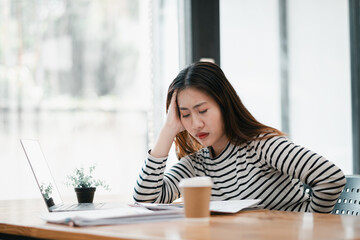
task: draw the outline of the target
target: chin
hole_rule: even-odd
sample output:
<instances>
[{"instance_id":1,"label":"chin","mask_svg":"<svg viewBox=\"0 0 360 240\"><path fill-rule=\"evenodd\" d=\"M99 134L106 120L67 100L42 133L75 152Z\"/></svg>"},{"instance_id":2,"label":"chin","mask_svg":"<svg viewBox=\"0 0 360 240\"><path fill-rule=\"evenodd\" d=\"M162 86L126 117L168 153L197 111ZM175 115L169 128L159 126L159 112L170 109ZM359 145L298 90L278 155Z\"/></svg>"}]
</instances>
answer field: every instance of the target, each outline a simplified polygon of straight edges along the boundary
<instances>
[{"instance_id":1,"label":"chin","mask_svg":"<svg viewBox=\"0 0 360 240\"><path fill-rule=\"evenodd\" d=\"M211 147L212 145L212 144L208 142L210 141L200 141L198 140L200 144L204 147Z\"/></svg>"}]
</instances>

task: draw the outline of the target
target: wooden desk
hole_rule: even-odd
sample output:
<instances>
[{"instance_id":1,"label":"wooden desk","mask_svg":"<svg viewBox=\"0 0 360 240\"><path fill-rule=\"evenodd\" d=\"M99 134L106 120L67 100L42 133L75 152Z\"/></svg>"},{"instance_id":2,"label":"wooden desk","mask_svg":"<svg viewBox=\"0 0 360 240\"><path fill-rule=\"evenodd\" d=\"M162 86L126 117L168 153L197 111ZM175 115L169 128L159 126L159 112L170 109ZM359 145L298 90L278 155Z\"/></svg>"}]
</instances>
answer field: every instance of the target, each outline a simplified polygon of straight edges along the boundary
<instances>
[{"instance_id":1,"label":"wooden desk","mask_svg":"<svg viewBox=\"0 0 360 240\"><path fill-rule=\"evenodd\" d=\"M11 234L38 238L57 239L176 239L237 239L307 239L360 239L360 217L323 214L298 213L263 210L244 211L233 215L218 215L212 216L208 224L196 224L188 222L184 219L166 222L160 222L136 224L89 227L79 228L53 224L49 224L38 218L38 213L45 210L44 203L40 200L30 200L0 201L0 233Z\"/></svg>"}]
</instances>

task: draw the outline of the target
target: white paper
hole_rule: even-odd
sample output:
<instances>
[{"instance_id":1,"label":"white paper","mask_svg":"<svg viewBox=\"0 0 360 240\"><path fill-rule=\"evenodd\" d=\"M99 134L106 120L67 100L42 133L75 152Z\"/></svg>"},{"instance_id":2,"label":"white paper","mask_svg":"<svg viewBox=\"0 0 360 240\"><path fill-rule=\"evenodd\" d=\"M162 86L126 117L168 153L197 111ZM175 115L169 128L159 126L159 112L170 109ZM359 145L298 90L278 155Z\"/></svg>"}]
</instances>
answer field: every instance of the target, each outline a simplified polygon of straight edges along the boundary
<instances>
[{"instance_id":1,"label":"white paper","mask_svg":"<svg viewBox=\"0 0 360 240\"><path fill-rule=\"evenodd\" d=\"M60 212L44 213L40 214L40 218L48 222L54 223L74 225L81 226L98 225L111 224L118 224L151 221L173 219L183 218L184 216L183 209L170 210L162 211L152 211L146 208L142 207L136 207L125 205L121 207L111 209L97 210L82 211Z\"/></svg>"},{"instance_id":2,"label":"white paper","mask_svg":"<svg viewBox=\"0 0 360 240\"><path fill-rule=\"evenodd\" d=\"M96 210L80 211L60 212L44 213L40 214L40 218L48 222L54 223L65 224L80 226L105 225L112 224L124 224L141 222L170 220L184 218L184 213L183 204L162 204L142 203L138 203L134 205L124 205L120 207L108 209ZM235 213L245 209L254 207L261 199L251 199L249 200L212 201L210 203L210 208L211 212L226 213Z\"/></svg>"},{"instance_id":3,"label":"white paper","mask_svg":"<svg viewBox=\"0 0 360 240\"><path fill-rule=\"evenodd\" d=\"M260 199L248 199L244 200L239 200L217 201L210 201L210 212L227 213L235 213L241 211L241 210L254 207L257 203L261 201ZM136 204L145 207L149 209L155 210L172 209L176 209L183 208L183 204L165 204L145 203L138 203Z\"/></svg>"},{"instance_id":4,"label":"white paper","mask_svg":"<svg viewBox=\"0 0 360 240\"><path fill-rule=\"evenodd\" d=\"M181 209L183 208L183 204L182 203L172 204L166 204L148 203L135 203L134 206L136 206L136 205L144 207L151 210L164 210L177 209Z\"/></svg>"},{"instance_id":5,"label":"white paper","mask_svg":"<svg viewBox=\"0 0 360 240\"><path fill-rule=\"evenodd\" d=\"M227 213L236 213L244 209L247 209L253 207L259 202L262 200L258 199L247 199L245 200L239 200L219 201L211 201L210 204L210 209L212 212Z\"/></svg>"}]
</instances>

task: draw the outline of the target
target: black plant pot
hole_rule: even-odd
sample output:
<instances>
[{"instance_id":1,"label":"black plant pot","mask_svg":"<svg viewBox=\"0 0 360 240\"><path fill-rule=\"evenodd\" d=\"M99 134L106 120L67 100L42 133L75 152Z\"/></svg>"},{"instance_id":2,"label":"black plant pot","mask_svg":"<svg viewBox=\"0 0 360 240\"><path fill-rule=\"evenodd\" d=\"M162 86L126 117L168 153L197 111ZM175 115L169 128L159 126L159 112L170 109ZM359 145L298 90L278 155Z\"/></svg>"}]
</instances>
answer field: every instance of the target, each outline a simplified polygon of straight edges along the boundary
<instances>
[{"instance_id":1,"label":"black plant pot","mask_svg":"<svg viewBox=\"0 0 360 240\"><path fill-rule=\"evenodd\" d=\"M95 187L92 187L88 188L75 188L76 196L77 194L78 203L92 203L94 198L94 196L96 189Z\"/></svg>"},{"instance_id":2,"label":"black plant pot","mask_svg":"<svg viewBox=\"0 0 360 240\"><path fill-rule=\"evenodd\" d=\"M47 206L50 207L54 206L55 205L52 197L46 200L46 202Z\"/></svg>"}]
</instances>

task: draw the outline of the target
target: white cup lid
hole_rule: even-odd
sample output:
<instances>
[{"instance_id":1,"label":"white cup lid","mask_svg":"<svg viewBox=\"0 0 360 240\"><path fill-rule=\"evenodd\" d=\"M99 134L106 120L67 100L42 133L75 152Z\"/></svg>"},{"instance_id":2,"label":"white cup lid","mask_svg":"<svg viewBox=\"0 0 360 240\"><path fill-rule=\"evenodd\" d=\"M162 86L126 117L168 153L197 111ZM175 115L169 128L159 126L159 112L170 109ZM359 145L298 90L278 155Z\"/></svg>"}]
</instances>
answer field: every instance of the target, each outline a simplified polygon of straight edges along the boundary
<instances>
[{"instance_id":1,"label":"white cup lid","mask_svg":"<svg viewBox=\"0 0 360 240\"><path fill-rule=\"evenodd\" d=\"M213 184L210 177L203 176L205 177L200 177L186 178L181 180L179 184L179 187L212 187L213 185Z\"/></svg>"}]
</instances>

